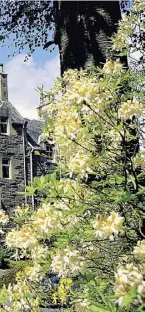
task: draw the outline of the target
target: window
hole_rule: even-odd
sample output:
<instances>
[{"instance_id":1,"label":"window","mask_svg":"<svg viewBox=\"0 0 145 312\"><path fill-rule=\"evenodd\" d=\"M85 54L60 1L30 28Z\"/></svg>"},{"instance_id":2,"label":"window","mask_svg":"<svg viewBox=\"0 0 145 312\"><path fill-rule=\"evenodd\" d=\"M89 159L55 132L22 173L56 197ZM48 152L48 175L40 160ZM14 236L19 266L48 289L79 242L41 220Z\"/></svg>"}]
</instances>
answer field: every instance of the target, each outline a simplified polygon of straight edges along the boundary
<instances>
[{"instance_id":1,"label":"window","mask_svg":"<svg viewBox=\"0 0 145 312\"><path fill-rule=\"evenodd\" d=\"M46 153L49 160L53 160L54 156L54 144L49 144L47 141L45 144L46 149Z\"/></svg>"},{"instance_id":2,"label":"window","mask_svg":"<svg viewBox=\"0 0 145 312\"><path fill-rule=\"evenodd\" d=\"M0 117L0 133L3 134L7 134L8 128L8 118L6 117Z\"/></svg>"},{"instance_id":3,"label":"window","mask_svg":"<svg viewBox=\"0 0 145 312\"><path fill-rule=\"evenodd\" d=\"M6 158L3 158L2 161L2 178L6 178L9 179L10 177L10 159Z\"/></svg>"}]
</instances>

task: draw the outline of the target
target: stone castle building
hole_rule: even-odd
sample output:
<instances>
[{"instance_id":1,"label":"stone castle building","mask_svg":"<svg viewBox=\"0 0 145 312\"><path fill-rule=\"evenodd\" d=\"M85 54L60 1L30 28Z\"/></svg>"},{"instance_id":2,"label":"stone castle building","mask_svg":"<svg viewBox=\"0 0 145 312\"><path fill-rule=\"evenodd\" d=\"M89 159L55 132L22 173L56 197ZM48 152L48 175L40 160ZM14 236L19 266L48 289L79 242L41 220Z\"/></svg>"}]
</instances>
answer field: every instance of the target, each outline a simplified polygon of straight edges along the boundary
<instances>
[{"instance_id":1,"label":"stone castle building","mask_svg":"<svg viewBox=\"0 0 145 312\"><path fill-rule=\"evenodd\" d=\"M2 208L9 212L16 206L31 200L33 207L35 203L34 195L28 200L25 195L21 195L17 192L23 191L25 192L26 185L36 176L48 174L54 169L55 165L53 159L53 146L50 142L46 142L42 134L43 120L30 120L23 118L13 105L9 102L8 95L7 75L3 69L3 64L0 64L0 208ZM39 150L39 155L35 152Z\"/></svg>"}]
</instances>

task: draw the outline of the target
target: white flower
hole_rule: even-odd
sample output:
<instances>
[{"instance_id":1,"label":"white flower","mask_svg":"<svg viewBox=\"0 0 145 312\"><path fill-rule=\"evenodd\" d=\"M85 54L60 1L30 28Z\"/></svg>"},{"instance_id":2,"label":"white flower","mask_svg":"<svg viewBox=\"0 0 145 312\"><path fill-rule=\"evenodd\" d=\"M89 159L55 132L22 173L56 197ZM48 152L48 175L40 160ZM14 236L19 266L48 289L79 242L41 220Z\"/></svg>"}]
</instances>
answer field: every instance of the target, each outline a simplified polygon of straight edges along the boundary
<instances>
[{"instance_id":1,"label":"white flower","mask_svg":"<svg viewBox=\"0 0 145 312\"><path fill-rule=\"evenodd\" d=\"M36 263L33 267L26 268L25 271L27 278L31 281L40 281L43 277L43 276L40 264Z\"/></svg>"},{"instance_id":2,"label":"white flower","mask_svg":"<svg viewBox=\"0 0 145 312\"><path fill-rule=\"evenodd\" d=\"M35 245L31 251L31 257L33 261L42 261L42 259L46 259L48 254L48 248L40 245L37 245L36 247Z\"/></svg>"},{"instance_id":3,"label":"white flower","mask_svg":"<svg viewBox=\"0 0 145 312\"><path fill-rule=\"evenodd\" d=\"M131 288L135 286L136 286L137 294L145 292L145 281L143 281L143 276L139 268L132 263L119 267L116 273L115 274L115 282L114 289L115 293L117 296L120 295L118 302L121 306L121 304L125 295L127 295Z\"/></svg>"},{"instance_id":4,"label":"white flower","mask_svg":"<svg viewBox=\"0 0 145 312\"><path fill-rule=\"evenodd\" d=\"M141 281L143 282L138 286L138 293L145 293L145 281Z\"/></svg>"},{"instance_id":5,"label":"white flower","mask_svg":"<svg viewBox=\"0 0 145 312\"><path fill-rule=\"evenodd\" d=\"M0 211L0 223L3 225L7 224L9 220L9 218L6 214L5 211L1 210Z\"/></svg>"},{"instance_id":6,"label":"white flower","mask_svg":"<svg viewBox=\"0 0 145 312\"><path fill-rule=\"evenodd\" d=\"M26 206L22 205L22 207L18 206L16 207L15 212L16 217L22 217L27 216L28 212L29 214L30 209L29 205L24 205Z\"/></svg>"},{"instance_id":7,"label":"white flower","mask_svg":"<svg viewBox=\"0 0 145 312\"><path fill-rule=\"evenodd\" d=\"M133 116L138 117L142 115L143 113L143 108L141 103L140 103L135 99L131 100L127 100L127 101L122 103L118 111L119 117L122 119L131 119Z\"/></svg>"},{"instance_id":8,"label":"white flower","mask_svg":"<svg viewBox=\"0 0 145 312\"><path fill-rule=\"evenodd\" d=\"M54 207L48 203L49 204L43 204L42 207L37 210L33 217L33 223L36 227L37 231L43 234L50 234L50 230L54 230L53 231L58 229L58 227L61 227L60 221L61 215L62 217L62 212Z\"/></svg>"},{"instance_id":9,"label":"white flower","mask_svg":"<svg viewBox=\"0 0 145 312\"><path fill-rule=\"evenodd\" d=\"M58 250L58 251L54 257L53 256L51 267L52 271L58 273L58 276L65 277L66 277L69 275L74 273L74 274L84 269L84 258L80 255L79 251L71 247L69 247L62 250Z\"/></svg>"},{"instance_id":10,"label":"white flower","mask_svg":"<svg viewBox=\"0 0 145 312\"><path fill-rule=\"evenodd\" d=\"M89 309L90 302L86 299L81 299L76 303L75 304L75 311L78 312L82 312L83 310L83 312L87 311L88 307Z\"/></svg>"},{"instance_id":11,"label":"white flower","mask_svg":"<svg viewBox=\"0 0 145 312\"><path fill-rule=\"evenodd\" d=\"M136 157L132 158L133 163L135 167L135 168L139 166L141 166L141 168L144 168L145 166L145 152L144 151L140 151L134 156Z\"/></svg>"},{"instance_id":12,"label":"white flower","mask_svg":"<svg viewBox=\"0 0 145 312\"><path fill-rule=\"evenodd\" d=\"M134 251L133 252L136 258L141 259L139 260L144 260L145 262L145 240L141 240L143 241L138 241L137 244L138 245L134 247Z\"/></svg>"},{"instance_id":13,"label":"white flower","mask_svg":"<svg viewBox=\"0 0 145 312\"><path fill-rule=\"evenodd\" d=\"M80 152L77 152L74 157L71 157L69 164L69 169L71 172L72 173L78 173L82 176L86 176L89 173L93 173L93 170L91 168L91 159L89 155L86 155Z\"/></svg>"},{"instance_id":14,"label":"white flower","mask_svg":"<svg viewBox=\"0 0 145 312\"><path fill-rule=\"evenodd\" d=\"M142 10L140 11L145 10L145 1L143 0L134 0L133 8L131 9L139 11Z\"/></svg>"},{"instance_id":15,"label":"white flower","mask_svg":"<svg viewBox=\"0 0 145 312\"><path fill-rule=\"evenodd\" d=\"M37 237L36 239L36 234L30 226L25 225L24 224L20 230L16 230L14 229L9 232L6 237L6 243L8 247L13 248L23 249L32 248L36 245L38 244Z\"/></svg>"},{"instance_id":16,"label":"white flower","mask_svg":"<svg viewBox=\"0 0 145 312\"><path fill-rule=\"evenodd\" d=\"M110 60L106 62L103 68L104 73L109 74L121 73L123 70L122 64L121 64L119 59L115 60L117 61Z\"/></svg>"},{"instance_id":17,"label":"white flower","mask_svg":"<svg viewBox=\"0 0 145 312\"><path fill-rule=\"evenodd\" d=\"M105 239L109 238L110 240L114 240L114 237L118 236L120 232L122 235L123 231L123 226L124 218L120 216L119 215L119 214L115 212L111 212L110 216L107 218L106 219L102 216L97 215L96 218L95 222L93 222L93 226L96 231L95 232L95 236L101 239Z\"/></svg>"}]
</instances>

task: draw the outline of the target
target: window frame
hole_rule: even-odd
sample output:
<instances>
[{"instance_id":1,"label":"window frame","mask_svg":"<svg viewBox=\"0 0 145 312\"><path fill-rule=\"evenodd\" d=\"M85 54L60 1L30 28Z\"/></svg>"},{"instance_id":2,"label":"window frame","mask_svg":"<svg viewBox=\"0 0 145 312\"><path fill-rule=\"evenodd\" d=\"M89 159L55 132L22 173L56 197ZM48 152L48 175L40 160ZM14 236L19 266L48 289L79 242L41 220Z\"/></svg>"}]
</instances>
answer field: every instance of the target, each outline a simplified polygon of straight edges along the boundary
<instances>
[{"instance_id":1,"label":"window frame","mask_svg":"<svg viewBox=\"0 0 145 312\"><path fill-rule=\"evenodd\" d=\"M48 161L53 162L54 162L55 148L55 144L50 144L49 142L45 142L45 146L46 154L48 158Z\"/></svg>"},{"instance_id":2,"label":"window frame","mask_svg":"<svg viewBox=\"0 0 145 312\"><path fill-rule=\"evenodd\" d=\"M0 134L4 135L8 135L8 117L1 116L0 119ZM6 132L3 132L2 129L2 125L6 125ZM3 117L6 121L2 121Z\"/></svg>"},{"instance_id":3,"label":"window frame","mask_svg":"<svg viewBox=\"0 0 145 312\"><path fill-rule=\"evenodd\" d=\"M2 160L2 179L7 179L7 180L11 179L11 159L7 157L3 157ZM8 177L4 176L4 171L3 170L4 168L8 168ZM3 161L8 161L8 163L3 163Z\"/></svg>"}]
</instances>

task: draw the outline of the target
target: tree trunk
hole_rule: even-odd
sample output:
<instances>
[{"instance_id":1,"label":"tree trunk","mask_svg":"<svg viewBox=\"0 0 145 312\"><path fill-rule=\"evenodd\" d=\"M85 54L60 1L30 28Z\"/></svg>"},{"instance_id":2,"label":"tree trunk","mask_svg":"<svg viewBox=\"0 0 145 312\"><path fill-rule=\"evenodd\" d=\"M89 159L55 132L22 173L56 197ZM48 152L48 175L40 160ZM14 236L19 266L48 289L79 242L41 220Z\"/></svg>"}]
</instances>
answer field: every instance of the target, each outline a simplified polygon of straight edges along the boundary
<instances>
[{"instance_id":1,"label":"tree trunk","mask_svg":"<svg viewBox=\"0 0 145 312\"><path fill-rule=\"evenodd\" d=\"M111 48L111 42L108 40L117 29L118 22L121 18L120 8L119 1L55 1L56 11L56 30L55 41L59 46L61 69L61 74L69 68L88 68L94 66L101 66L106 60L106 58L110 56Z\"/></svg>"}]
</instances>

